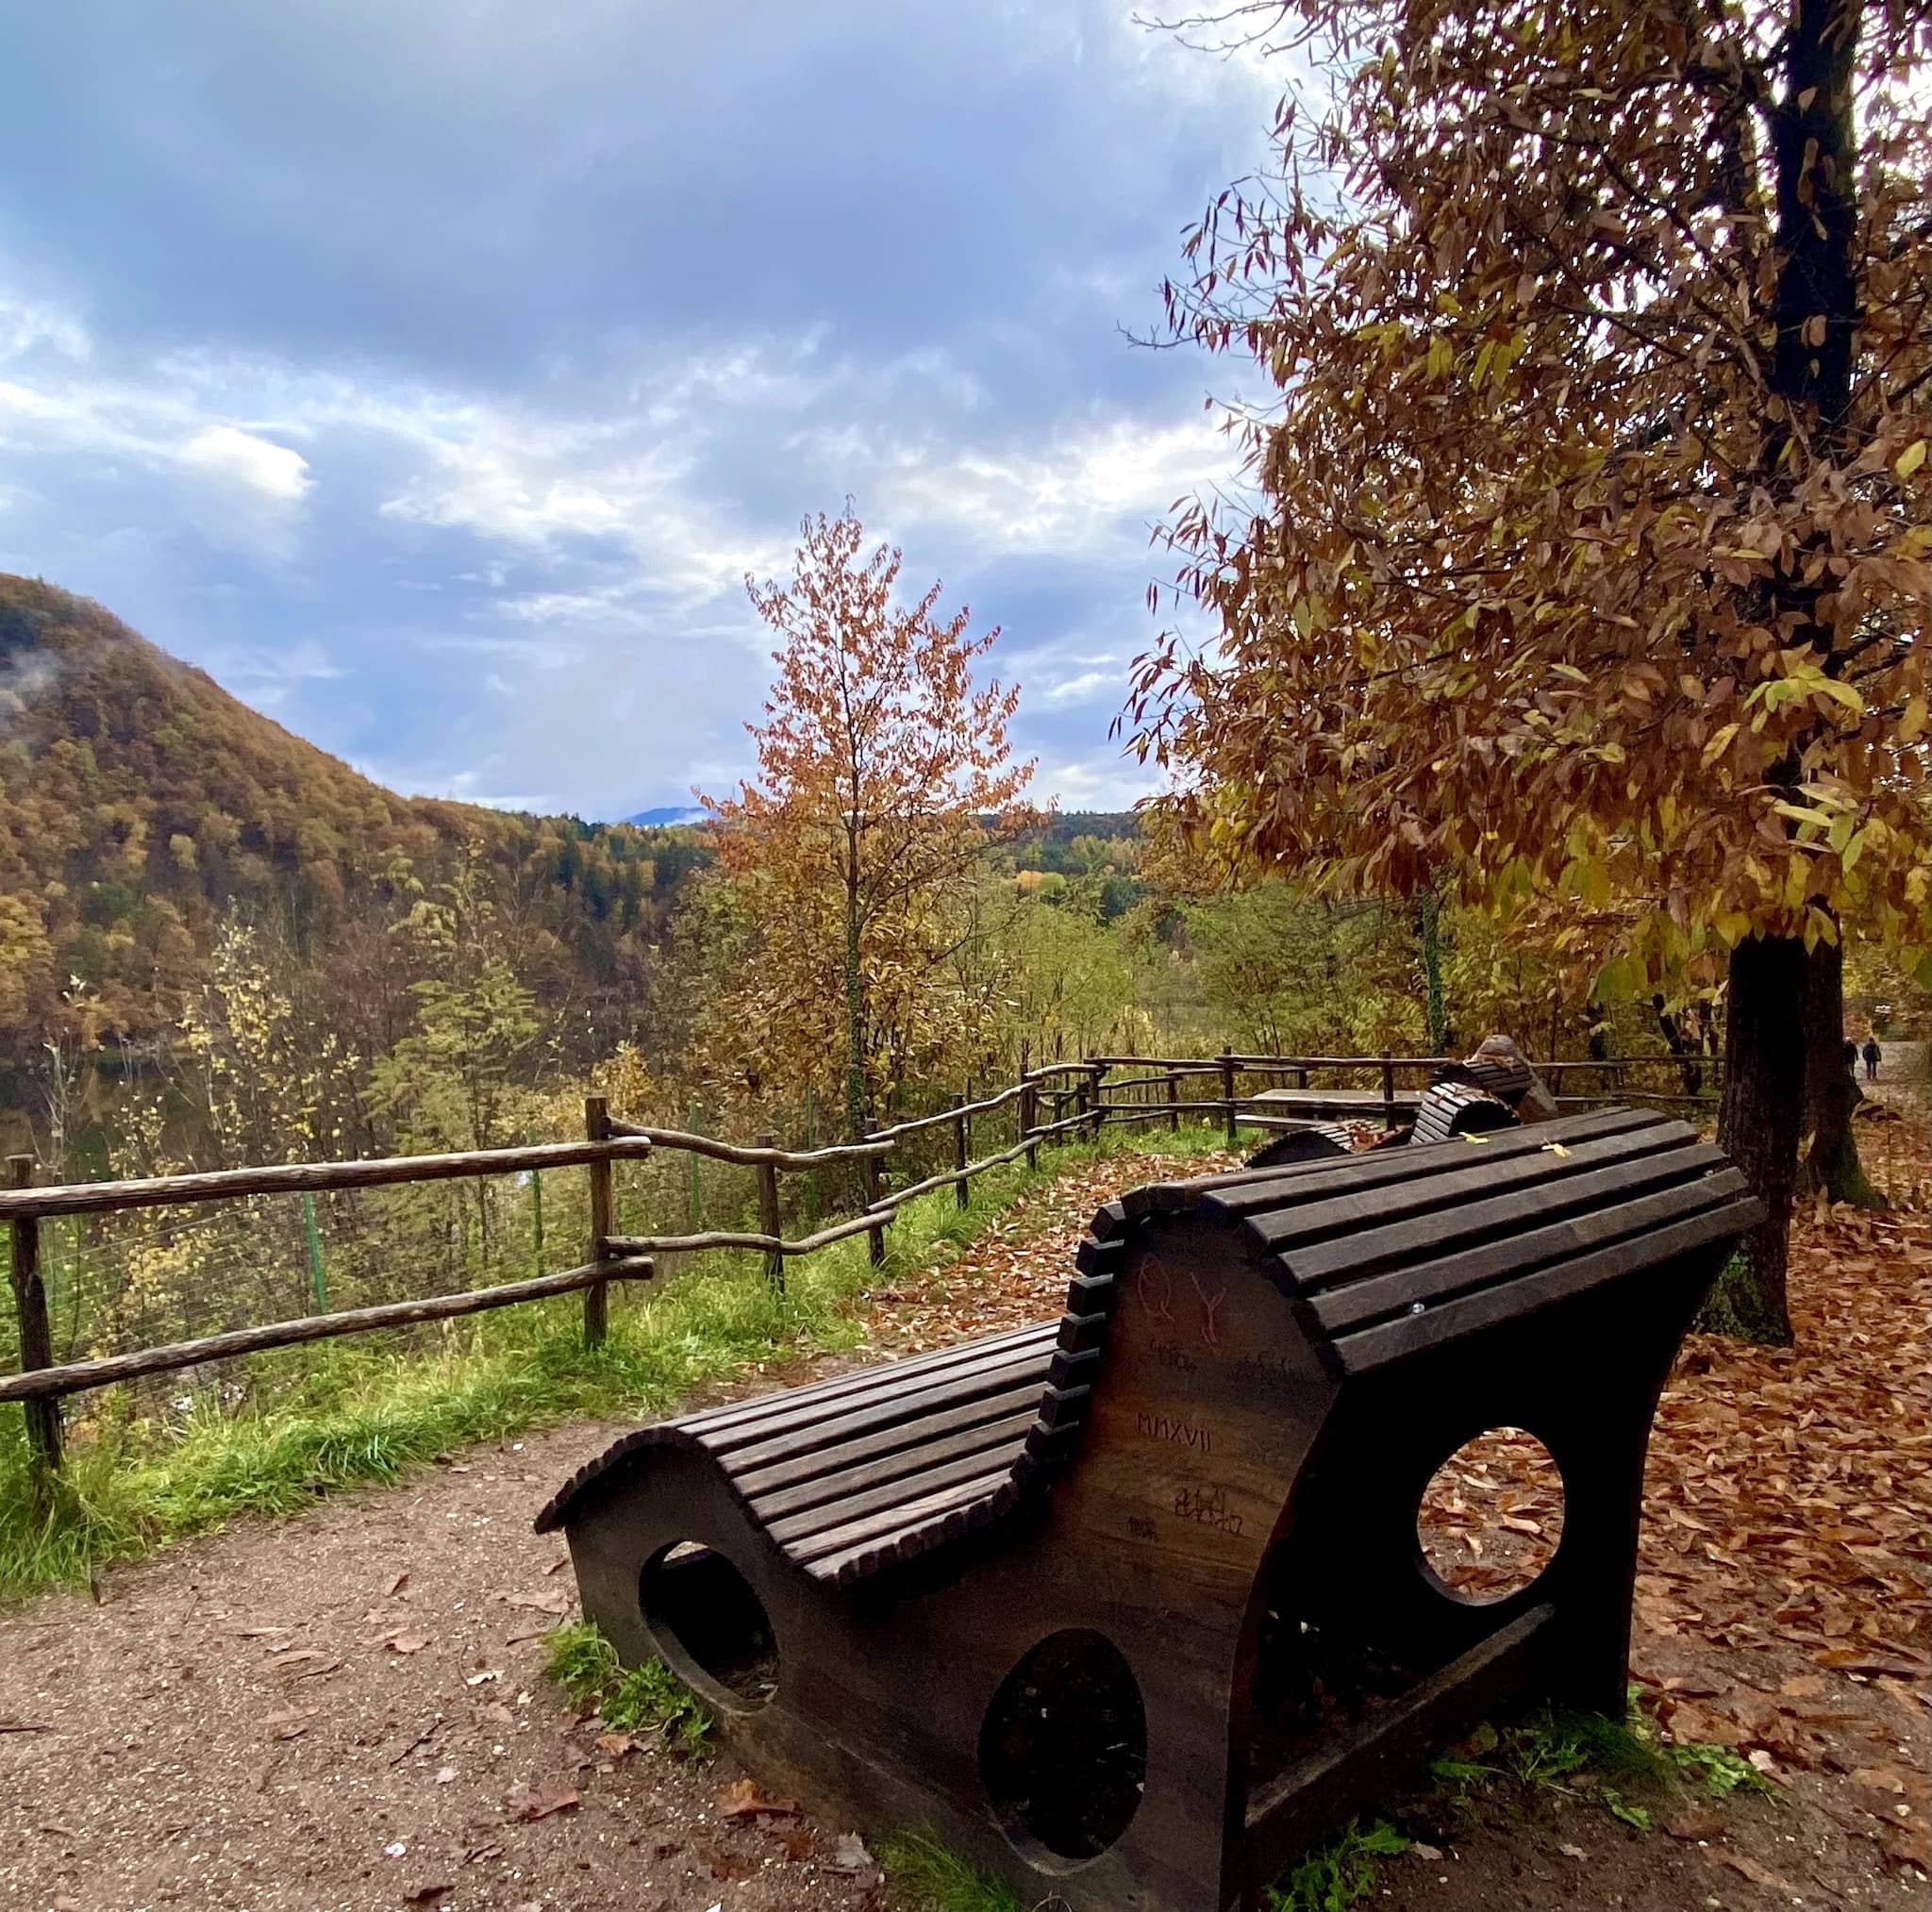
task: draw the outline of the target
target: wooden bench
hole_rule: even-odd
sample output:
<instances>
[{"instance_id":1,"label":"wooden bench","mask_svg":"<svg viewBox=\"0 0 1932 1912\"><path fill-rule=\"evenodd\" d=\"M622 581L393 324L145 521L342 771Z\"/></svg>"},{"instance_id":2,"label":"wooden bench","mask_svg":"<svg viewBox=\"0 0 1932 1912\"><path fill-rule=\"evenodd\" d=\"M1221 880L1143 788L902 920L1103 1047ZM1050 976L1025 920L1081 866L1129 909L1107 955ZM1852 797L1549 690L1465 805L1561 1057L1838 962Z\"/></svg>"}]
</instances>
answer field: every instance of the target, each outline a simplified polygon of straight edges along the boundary
<instances>
[{"instance_id":1,"label":"wooden bench","mask_svg":"<svg viewBox=\"0 0 1932 1912\"><path fill-rule=\"evenodd\" d=\"M629 1663L661 1654L711 1704L725 1736L761 1782L873 1834L922 1825L1008 1878L1027 1904L1057 1896L1078 1912L1211 1912L1248 1904L1296 1853L1491 1709L1529 1695L1622 1711L1645 1444L1657 1396L1693 1309L1759 1208L1725 1158L1679 1121L1609 1109L1490 1135L1149 1187L1102 1209L1080 1250L1060 1321L638 1430L578 1472L539 1518L567 1533L585 1608ZM1529 1430L1554 1456L1565 1499L1560 1544L1537 1580L1499 1602L1462 1598L1425 1566L1417 1512L1432 1472L1473 1435L1506 1424ZM1370 1663L1380 1671L1354 1711L1325 1716L1303 1704Z\"/></svg>"}]
</instances>

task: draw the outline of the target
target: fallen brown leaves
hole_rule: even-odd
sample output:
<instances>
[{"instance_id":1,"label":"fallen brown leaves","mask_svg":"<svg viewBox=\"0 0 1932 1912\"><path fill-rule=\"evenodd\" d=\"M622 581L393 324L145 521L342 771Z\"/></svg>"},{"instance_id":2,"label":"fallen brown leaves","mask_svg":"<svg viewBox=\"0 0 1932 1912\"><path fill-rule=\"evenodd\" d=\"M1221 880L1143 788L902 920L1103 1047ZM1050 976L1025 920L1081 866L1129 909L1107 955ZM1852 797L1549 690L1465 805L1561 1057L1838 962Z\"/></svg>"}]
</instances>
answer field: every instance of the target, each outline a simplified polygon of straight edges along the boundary
<instances>
[{"instance_id":1,"label":"fallen brown leaves","mask_svg":"<svg viewBox=\"0 0 1932 1912\"><path fill-rule=\"evenodd\" d=\"M1927 1260L1932 1236L1923 1213L1869 1214L1838 1206L1822 1221L1807 1212L1793 1224L1790 1289L1797 1347L1772 1351L1708 1337L1692 1337L1662 1398L1646 1476L1646 1517L1637 1600L1640 1618L1657 1632L1700 1637L1723 1647L1796 1645L1823 1668L1861 1677L1918 1681L1932 1673L1932 1413L1928 1413Z\"/></svg>"},{"instance_id":2,"label":"fallen brown leaves","mask_svg":"<svg viewBox=\"0 0 1932 1912\"><path fill-rule=\"evenodd\" d=\"M1241 1165L1238 1155L1217 1156L1183 1162L1128 1153L1086 1166L1024 1195L984 1231L952 1266L933 1272L909 1288L882 1289L870 1295L866 1359L909 1355L1047 1320L1064 1307L1074 1248L1097 1209L1126 1189L1158 1179L1219 1172Z\"/></svg>"},{"instance_id":3,"label":"fallen brown leaves","mask_svg":"<svg viewBox=\"0 0 1932 1912\"><path fill-rule=\"evenodd\" d=\"M580 1796L575 1788L565 1786L532 1787L519 1783L505 1795L504 1804L510 1817L526 1821L538 1821L558 1813L576 1809L580 1804Z\"/></svg>"}]
</instances>

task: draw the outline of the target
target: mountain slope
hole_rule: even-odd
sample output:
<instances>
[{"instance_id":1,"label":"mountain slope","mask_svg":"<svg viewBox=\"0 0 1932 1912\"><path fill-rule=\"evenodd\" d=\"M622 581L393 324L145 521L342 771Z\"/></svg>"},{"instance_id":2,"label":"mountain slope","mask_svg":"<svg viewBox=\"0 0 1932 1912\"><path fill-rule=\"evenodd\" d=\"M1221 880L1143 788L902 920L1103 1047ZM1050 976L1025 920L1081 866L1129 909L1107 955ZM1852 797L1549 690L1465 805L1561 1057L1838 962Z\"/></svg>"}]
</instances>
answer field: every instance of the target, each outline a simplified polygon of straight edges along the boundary
<instances>
[{"instance_id":1,"label":"mountain slope","mask_svg":"<svg viewBox=\"0 0 1932 1912\"><path fill-rule=\"evenodd\" d=\"M167 1027L222 916L234 908L271 922L307 953L406 894L430 893L464 871L553 943L558 969L608 983L622 966L623 943L648 931L664 890L698 854L672 834L510 815L461 804L398 797L233 698L205 673L165 654L94 604L37 581L0 574L0 1066L20 1061L50 1035L73 1032L82 1015L98 1034L140 1039Z\"/></svg>"}]
</instances>

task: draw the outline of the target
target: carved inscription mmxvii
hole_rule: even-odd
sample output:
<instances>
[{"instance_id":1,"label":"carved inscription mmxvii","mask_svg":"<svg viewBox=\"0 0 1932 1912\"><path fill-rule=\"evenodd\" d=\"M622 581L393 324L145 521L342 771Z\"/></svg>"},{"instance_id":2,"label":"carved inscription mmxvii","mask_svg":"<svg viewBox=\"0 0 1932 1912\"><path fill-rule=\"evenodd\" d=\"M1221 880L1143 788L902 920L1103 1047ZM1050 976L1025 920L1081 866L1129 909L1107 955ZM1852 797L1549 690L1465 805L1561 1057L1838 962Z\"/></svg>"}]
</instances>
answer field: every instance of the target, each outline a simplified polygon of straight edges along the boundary
<instances>
[{"instance_id":1,"label":"carved inscription mmxvii","mask_svg":"<svg viewBox=\"0 0 1932 1912\"><path fill-rule=\"evenodd\" d=\"M1136 1411L1136 1432L1138 1436L1206 1453L1212 1452L1212 1434L1210 1430L1186 1421L1147 1411Z\"/></svg>"}]
</instances>

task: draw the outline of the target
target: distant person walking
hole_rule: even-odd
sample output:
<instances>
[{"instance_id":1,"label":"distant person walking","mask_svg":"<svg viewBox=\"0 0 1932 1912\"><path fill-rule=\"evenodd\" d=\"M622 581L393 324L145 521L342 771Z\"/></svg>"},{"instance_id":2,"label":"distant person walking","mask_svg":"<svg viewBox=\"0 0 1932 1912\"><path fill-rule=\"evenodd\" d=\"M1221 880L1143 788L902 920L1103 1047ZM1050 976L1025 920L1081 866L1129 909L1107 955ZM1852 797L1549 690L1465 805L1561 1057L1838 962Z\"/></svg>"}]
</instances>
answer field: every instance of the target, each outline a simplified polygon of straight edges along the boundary
<instances>
[{"instance_id":1,"label":"distant person walking","mask_svg":"<svg viewBox=\"0 0 1932 1912\"><path fill-rule=\"evenodd\" d=\"M1859 1048L1855 1039L1846 1039L1843 1044L1843 1056L1844 1065L1848 1072L1856 1079L1859 1061Z\"/></svg>"},{"instance_id":2,"label":"distant person walking","mask_svg":"<svg viewBox=\"0 0 1932 1912\"><path fill-rule=\"evenodd\" d=\"M1882 1052L1874 1037L1868 1036L1862 1051L1867 1081L1876 1081Z\"/></svg>"}]
</instances>

